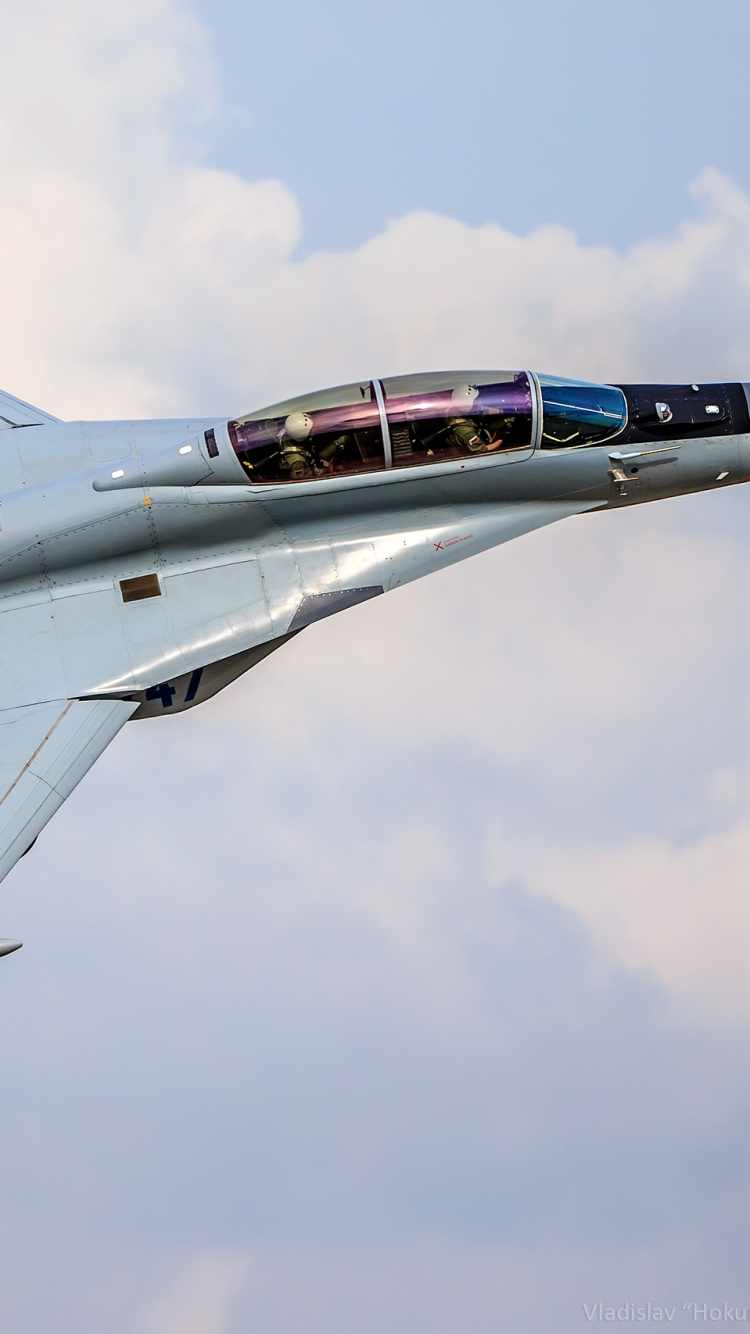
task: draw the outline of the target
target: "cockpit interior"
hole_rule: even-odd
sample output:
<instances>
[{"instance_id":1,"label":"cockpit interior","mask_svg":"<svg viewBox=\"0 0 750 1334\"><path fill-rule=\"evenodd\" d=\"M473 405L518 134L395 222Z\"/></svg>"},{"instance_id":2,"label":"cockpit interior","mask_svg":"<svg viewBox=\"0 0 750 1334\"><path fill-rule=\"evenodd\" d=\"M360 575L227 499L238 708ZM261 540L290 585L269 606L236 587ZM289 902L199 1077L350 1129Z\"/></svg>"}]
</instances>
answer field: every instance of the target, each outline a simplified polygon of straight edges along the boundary
<instances>
[{"instance_id":1,"label":"cockpit interior","mask_svg":"<svg viewBox=\"0 0 750 1334\"><path fill-rule=\"evenodd\" d=\"M258 485L298 482L505 454L520 457L522 451L570 450L600 444L618 435L651 430L649 412L654 418L656 434L685 416L677 390L673 388L674 411L658 401L658 387L604 385L525 372L465 371L408 375L360 382L294 398L227 423L230 439L249 481ZM732 429L729 400L718 395L719 388L730 392L735 386L710 386L705 414L699 386L688 386L686 401L695 417L697 398L702 434ZM721 414L709 419L715 400L722 402Z\"/></svg>"}]
</instances>

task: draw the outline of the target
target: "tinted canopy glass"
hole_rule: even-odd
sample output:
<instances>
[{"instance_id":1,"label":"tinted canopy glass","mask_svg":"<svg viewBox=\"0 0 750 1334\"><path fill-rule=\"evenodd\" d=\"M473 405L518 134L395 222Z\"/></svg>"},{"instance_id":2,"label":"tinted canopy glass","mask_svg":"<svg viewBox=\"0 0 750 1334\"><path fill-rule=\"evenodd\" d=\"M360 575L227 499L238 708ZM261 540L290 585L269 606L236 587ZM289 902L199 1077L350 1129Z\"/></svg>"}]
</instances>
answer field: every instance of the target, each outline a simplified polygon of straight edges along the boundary
<instances>
[{"instance_id":1,"label":"tinted canopy glass","mask_svg":"<svg viewBox=\"0 0 750 1334\"><path fill-rule=\"evenodd\" d=\"M493 372L441 373L388 378L382 382L394 467L414 466L528 448L531 444L532 422L532 389L526 372Z\"/></svg>"},{"instance_id":2,"label":"tinted canopy glass","mask_svg":"<svg viewBox=\"0 0 750 1334\"><path fill-rule=\"evenodd\" d=\"M622 430L627 420L627 407L623 392L615 387L539 375L543 402L542 448L561 448L596 444Z\"/></svg>"},{"instance_id":3,"label":"tinted canopy glass","mask_svg":"<svg viewBox=\"0 0 750 1334\"><path fill-rule=\"evenodd\" d=\"M270 483L301 481L381 469L385 463L379 410L371 382L363 382L295 398L228 423L229 434L239 458L253 483Z\"/></svg>"},{"instance_id":4,"label":"tinted canopy glass","mask_svg":"<svg viewBox=\"0 0 750 1334\"><path fill-rule=\"evenodd\" d=\"M532 442L532 386L526 372L473 372L459 371L395 377L376 382L362 382L291 399L227 423L230 437L250 482L274 484L366 472L387 467L388 453L393 467L407 467L528 449ZM384 447L382 426L384 417L388 428Z\"/></svg>"}]
</instances>

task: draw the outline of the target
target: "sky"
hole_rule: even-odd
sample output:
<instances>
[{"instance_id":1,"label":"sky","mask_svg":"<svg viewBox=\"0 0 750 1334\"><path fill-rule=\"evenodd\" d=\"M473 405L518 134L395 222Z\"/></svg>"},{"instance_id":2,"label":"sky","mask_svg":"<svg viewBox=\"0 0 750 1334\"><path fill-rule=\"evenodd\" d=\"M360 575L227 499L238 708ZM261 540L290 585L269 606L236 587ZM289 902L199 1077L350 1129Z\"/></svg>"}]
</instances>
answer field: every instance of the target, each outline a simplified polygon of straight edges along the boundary
<instances>
[{"instance_id":1,"label":"sky","mask_svg":"<svg viewBox=\"0 0 750 1334\"><path fill-rule=\"evenodd\" d=\"M22 1334L571 1334L648 1303L681 1329L750 1309L750 696L750 499L742 488L565 521L312 627L199 711L126 727L1 888L0 934L24 939L24 949L0 962L0 1270L4 1328ZM237 414L294 393L373 375L458 367L520 367L606 381L750 379L750 162L746 151L748 11L741 3L469 3L184 5L172 0L17 0L0 6L0 387L64 418Z\"/></svg>"}]
</instances>

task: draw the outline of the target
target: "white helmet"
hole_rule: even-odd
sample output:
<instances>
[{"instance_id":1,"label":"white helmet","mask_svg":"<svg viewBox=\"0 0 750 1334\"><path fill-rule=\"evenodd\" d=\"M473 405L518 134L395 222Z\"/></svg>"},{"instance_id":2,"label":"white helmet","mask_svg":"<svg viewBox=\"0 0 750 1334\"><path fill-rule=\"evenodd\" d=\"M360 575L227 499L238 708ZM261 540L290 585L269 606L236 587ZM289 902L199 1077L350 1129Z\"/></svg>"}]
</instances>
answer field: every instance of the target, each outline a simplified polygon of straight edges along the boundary
<instances>
[{"instance_id":1,"label":"white helmet","mask_svg":"<svg viewBox=\"0 0 750 1334\"><path fill-rule=\"evenodd\" d=\"M285 433L293 440L299 442L304 440L309 436L313 426L313 419L309 414L301 411L297 411L290 414L285 421Z\"/></svg>"},{"instance_id":2,"label":"white helmet","mask_svg":"<svg viewBox=\"0 0 750 1334\"><path fill-rule=\"evenodd\" d=\"M462 383L455 387L451 394L451 409L460 412L470 412L479 392L477 387L466 383Z\"/></svg>"}]
</instances>

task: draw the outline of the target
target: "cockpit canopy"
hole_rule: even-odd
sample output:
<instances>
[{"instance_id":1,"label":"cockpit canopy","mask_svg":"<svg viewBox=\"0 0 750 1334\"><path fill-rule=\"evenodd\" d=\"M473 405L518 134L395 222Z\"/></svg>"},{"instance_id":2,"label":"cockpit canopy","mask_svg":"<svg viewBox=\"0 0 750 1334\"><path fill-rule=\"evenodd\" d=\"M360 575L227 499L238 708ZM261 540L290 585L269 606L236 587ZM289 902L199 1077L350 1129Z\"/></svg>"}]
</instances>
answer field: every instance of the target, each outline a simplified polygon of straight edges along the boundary
<instances>
[{"instance_id":1,"label":"cockpit canopy","mask_svg":"<svg viewBox=\"0 0 750 1334\"><path fill-rule=\"evenodd\" d=\"M352 384L291 399L228 423L230 439L251 482L272 484L424 465L541 448L557 449L596 444L623 428L628 417L623 393L617 388L518 372L461 372L401 376Z\"/></svg>"},{"instance_id":2,"label":"cockpit canopy","mask_svg":"<svg viewBox=\"0 0 750 1334\"><path fill-rule=\"evenodd\" d=\"M546 449L556 449L598 444L623 429L627 421L627 407L625 397L621 389L615 387L542 375L538 375L543 408L539 447Z\"/></svg>"}]
</instances>

